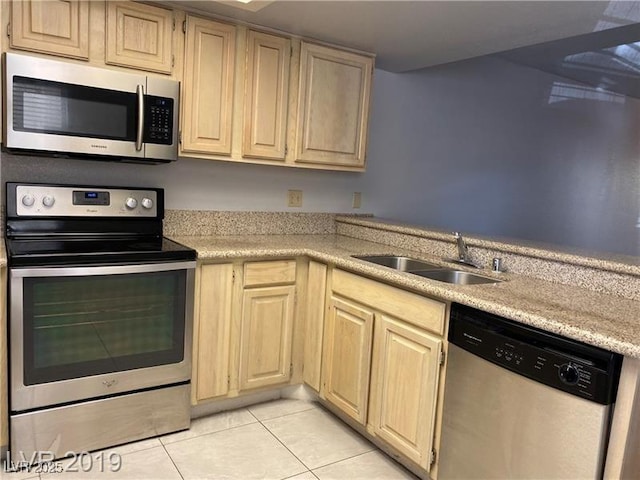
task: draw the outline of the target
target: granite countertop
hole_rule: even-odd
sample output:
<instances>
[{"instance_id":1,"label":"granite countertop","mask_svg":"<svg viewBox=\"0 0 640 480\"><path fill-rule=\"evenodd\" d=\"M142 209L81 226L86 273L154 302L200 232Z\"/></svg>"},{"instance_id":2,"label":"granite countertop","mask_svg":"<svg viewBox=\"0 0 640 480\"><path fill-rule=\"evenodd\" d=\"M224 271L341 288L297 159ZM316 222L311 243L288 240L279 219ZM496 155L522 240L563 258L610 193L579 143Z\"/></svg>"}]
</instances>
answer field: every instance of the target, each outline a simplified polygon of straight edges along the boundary
<instances>
[{"instance_id":1,"label":"granite countertop","mask_svg":"<svg viewBox=\"0 0 640 480\"><path fill-rule=\"evenodd\" d=\"M195 249L201 262L238 258L266 258L304 256L439 299L457 302L607 349L625 355L640 358L640 302L601 293L574 286L563 285L520 275L506 273L494 274L484 271L475 272L507 281L494 284L474 285L458 285L439 282L352 258L352 255L375 254L389 254L404 255L451 267L439 258L422 253L338 235L247 235L243 236L173 236L174 240Z\"/></svg>"}]
</instances>

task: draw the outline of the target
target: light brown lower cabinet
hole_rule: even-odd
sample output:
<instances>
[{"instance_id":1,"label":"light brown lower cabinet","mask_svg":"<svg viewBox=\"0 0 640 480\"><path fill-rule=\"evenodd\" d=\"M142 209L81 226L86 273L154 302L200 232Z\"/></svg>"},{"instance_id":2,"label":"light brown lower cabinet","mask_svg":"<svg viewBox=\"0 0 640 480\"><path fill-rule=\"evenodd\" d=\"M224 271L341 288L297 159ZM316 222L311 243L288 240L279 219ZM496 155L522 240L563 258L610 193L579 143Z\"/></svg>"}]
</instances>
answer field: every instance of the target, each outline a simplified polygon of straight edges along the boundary
<instances>
[{"instance_id":1,"label":"light brown lower cabinet","mask_svg":"<svg viewBox=\"0 0 640 480\"><path fill-rule=\"evenodd\" d=\"M294 309L295 286L291 285L245 289L243 295L242 317L241 326L240 391L248 389L280 384L288 382L291 376L291 355Z\"/></svg>"},{"instance_id":2,"label":"light brown lower cabinet","mask_svg":"<svg viewBox=\"0 0 640 480\"><path fill-rule=\"evenodd\" d=\"M319 391L320 397L365 433L388 447L389 451L420 472L431 472L443 378L442 361L447 304L313 261L293 260L250 261L238 259L227 263L201 265L198 276L194 345L194 403L226 398L303 381ZM297 306L297 289L304 289L304 305ZM305 372L292 376L293 365L301 365Z\"/></svg>"},{"instance_id":3,"label":"light brown lower cabinet","mask_svg":"<svg viewBox=\"0 0 640 480\"><path fill-rule=\"evenodd\" d=\"M334 268L330 276L331 291L324 333L321 397L366 428L367 432L388 445L391 450L427 472L431 469L436 423L446 307L444 303Z\"/></svg>"},{"instance_id":4,"label":"light brown lower cabinet","mask_svg":"<svg viewBox=\"0 0 640 480\"><path fill-rule=\"evenodd\" d=\"M367 419L367 414L369 394L369 383L374 315L372 311L358 304L332 295L330 302L329 313L326 321L323 357L323 365L324 376L322 392L325 399L331 402L352 418L364 425Z\"/></svg>"},{"instance_id":5,"label":"light brown lower cabinet","mask_svg":"<svg viewBox=\"0 0 640 480\"><path fill-rule=\"evenodd\" d=\"M202 265L199 269L199 277L194 324L193 370L192 402L194 403L226 395L229 390L230 337L233 302L234 264L230 263Z\"/></svg>"},{"instance_id":6,"label":"light brown lower cabinet","mask_svg":"<svg viewBox=\"0 0 640 480\"><path fill-rule=\"evenodd\" d=\"M304 383L317 392L320 392L321 378L322 352L323 335L325 314L325 304L327 281L327 265L314 261L309 262L305 299L303 309L304 315L304 343L303 376Z\"/></svg>"},{"instance_id":7,"label":"light brown lower cabinet","mask_svg":"<svg viewBox=\"0 0 640 480\"><path fill-rule=\"evenodd\" d=\"M296 317L297 260L247 261L239 259L232 262L217 264L204 264L199 267L194 325L193 374L192 400L194 404L216 399L235 396L242 392L260 388L287 384L291 379L293 364L293 335Z\"/></svg>"},{"instance_id":8,"label":"light brown lower cabinet","mask_svg":"<svg viewBox=\"0 0 640 480\"><path fill-rule=\"evenodd\" d=\"M442 339L387 315L381 314L376 317L376 330L374 342L374 362L371 387L371 412L368 421L373 427L376 436L384 440L408 458L425 469L429 467L433 438L438 382L440 370L440 354L442 347Z\"/></svg>"}]
</instances>

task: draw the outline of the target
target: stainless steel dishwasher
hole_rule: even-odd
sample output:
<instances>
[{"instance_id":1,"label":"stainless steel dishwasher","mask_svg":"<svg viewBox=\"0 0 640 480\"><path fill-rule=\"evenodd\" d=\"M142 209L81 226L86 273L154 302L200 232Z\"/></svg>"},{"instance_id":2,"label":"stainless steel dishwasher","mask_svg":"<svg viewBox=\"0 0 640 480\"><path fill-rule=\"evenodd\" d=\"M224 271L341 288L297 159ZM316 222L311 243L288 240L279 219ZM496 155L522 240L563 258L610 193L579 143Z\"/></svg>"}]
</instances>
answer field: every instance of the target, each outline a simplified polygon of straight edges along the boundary
<instances>
[{"instance_id":1,"label":"stainless steel dishwasher","mask_svg":"<svg viewBox=\"0 0 640 480\"><path fill-rule=\"evenodd\" d=\"M616 393L622 359L620 355L454 303L451 310L449 338L449 355L445 387L438 479L577 479L602 478L611 416Z\"/></svg>"}]
</instances>

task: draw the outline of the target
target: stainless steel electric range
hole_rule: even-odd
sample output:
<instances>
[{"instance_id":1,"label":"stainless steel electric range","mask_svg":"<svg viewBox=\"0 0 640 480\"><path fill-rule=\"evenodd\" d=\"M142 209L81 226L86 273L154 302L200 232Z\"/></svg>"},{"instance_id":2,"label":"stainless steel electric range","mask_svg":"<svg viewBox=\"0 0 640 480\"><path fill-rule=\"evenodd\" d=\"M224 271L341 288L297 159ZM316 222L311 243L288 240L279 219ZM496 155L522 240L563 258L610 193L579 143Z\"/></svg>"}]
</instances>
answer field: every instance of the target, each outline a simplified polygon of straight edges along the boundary
<instances>
[{"instance_id":1,"label":"stainless steel electric range","mask_svg":"<svg viewBox=\"0 0 640 480\"><path fill-rule=\"evenodd\" d=\"M6 183L6 238L9 272L10 452L30 459L39 452L62 457L188 428L190 423L191 344L195 262L195 251L162 237L165 192L161 189L123 188Z\"/></svg>"}]
</instances>

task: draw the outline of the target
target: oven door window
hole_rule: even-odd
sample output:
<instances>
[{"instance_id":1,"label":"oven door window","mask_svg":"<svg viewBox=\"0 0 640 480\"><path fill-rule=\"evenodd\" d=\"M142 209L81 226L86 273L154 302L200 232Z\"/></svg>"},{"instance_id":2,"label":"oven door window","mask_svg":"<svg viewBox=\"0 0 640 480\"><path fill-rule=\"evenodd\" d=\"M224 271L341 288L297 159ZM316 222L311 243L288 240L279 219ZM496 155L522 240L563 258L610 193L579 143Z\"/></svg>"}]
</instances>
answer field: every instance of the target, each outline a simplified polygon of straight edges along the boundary
<instances>
[{"instance_id":1,"label":"oven door window","mask_svg":"<svg viewBox=\"0 0 640 480\"><path fill-rule=\"evenodd\" d=\"M135 141L136 134L137 110L136 94L79 85L15 76L13 80L13 130L20 131L102 139L110 140Z\"/></svg>"},{"instance_id":2,"label":"oven door window","mask_svg":"<svg viewBox=\"0 0 640 480\"><path fill-rule=\"evenodd\" d=\"M24 277L24 384L29 385L181 362L184 357L184 342L186 289L186 272L182 270L135 274L62 277Z\"/></svg>"}]
</instances>

